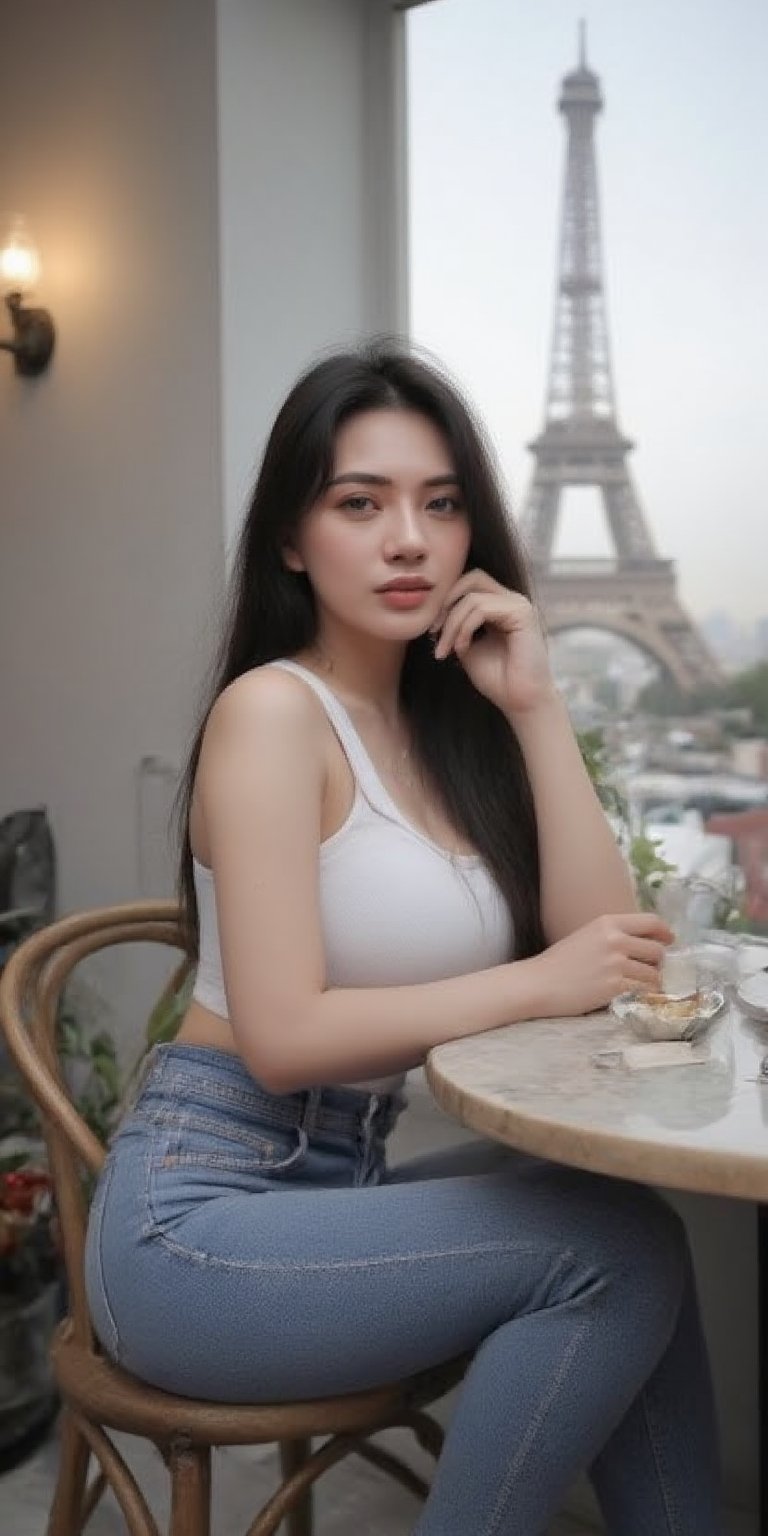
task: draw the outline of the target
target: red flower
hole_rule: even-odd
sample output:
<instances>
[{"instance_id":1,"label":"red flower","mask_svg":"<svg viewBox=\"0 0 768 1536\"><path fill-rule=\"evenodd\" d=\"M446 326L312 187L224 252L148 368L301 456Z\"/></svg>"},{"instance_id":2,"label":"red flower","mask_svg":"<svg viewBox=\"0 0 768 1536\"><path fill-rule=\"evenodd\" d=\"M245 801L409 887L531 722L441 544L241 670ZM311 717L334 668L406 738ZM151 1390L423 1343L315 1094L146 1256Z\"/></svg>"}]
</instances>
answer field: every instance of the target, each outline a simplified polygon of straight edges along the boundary
<instances>
[{"instance_id":1,"label":"red flower","mask_svg":"<svg viewBox=\"0 0 768 1536\"><path fill-rule=\"evenodd\" d=\"M38 1169L22 1169L0 1175L0 1211L13 1212L23 1216L33 1216L42 1203L42 1197L49 1195L51 1188L51 1182L47 1173Z\"/></svg>"}]
</instances>

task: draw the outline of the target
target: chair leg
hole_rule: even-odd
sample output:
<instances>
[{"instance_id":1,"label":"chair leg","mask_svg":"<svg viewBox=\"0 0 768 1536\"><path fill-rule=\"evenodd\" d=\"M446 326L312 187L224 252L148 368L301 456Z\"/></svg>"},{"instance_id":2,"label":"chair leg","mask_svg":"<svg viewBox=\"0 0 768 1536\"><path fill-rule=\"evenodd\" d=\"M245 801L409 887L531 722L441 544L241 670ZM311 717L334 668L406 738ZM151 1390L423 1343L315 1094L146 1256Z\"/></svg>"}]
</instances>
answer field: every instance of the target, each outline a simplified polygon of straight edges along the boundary
<instances>
[{"instance_id":1,"label":"chair leg","mask_svg":"<svg viewBox=\"0 0 768 1536\"><path fill-rule=\"evenodd\" d=\"M171 1501L170 1536L210 1536L210 1446L192 1446L185 1442L171 1444L168 1462L171 1479Z\"/></svg>"},{"instance_id":2,"label":"chair leg","mask_svg":"<svg viewBox=\"0 0 768 1536\"><path fill-rule=\"evenodd\" d=\"M47 1536L77 1536L81 1529L84 1511L85 1488L90 1456L90 1448L65 1406L61 1415L59 1465L55 1490L47 1528Z\"/></svg>"},{"instance_id":3,"label":"chair leg","mask_svg":"<svg viewBox=\"0 0 768 1536\"><path fill-rule=\"evenodd\" d=\"M310 1487L303 1498L286 1517L285 1524L286 1536L312 1536L313 1524L313 1495ZM280 1456L283 1478L286 1479L304 1465L312 1451L312 1443L309 1438L280 1442Z\"/></svg>"}]
</instances>

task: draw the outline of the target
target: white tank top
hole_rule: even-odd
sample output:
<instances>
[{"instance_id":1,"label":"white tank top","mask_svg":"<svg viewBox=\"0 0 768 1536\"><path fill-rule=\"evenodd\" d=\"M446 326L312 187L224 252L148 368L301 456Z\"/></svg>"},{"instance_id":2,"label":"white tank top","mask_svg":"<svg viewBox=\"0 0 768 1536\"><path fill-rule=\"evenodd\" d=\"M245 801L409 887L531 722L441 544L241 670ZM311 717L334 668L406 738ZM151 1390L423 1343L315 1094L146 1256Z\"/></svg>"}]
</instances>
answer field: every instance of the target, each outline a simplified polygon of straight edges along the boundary
<instances>
[{"instance_id":1,"label":"white tank top","mask_svg":"<svg viewBox=\"0 0 768 1536\"><path fill-rule=\"evenodd\" d=\"M345 707L325 683L307 669L288 659L271 662L303 679L322 702L355 777L355 799L346 821L319 848L319 900L328 987L362 988L426 983L495 966L513 958L514 936L509 908L497 883L480 855L454 854L442 848L406 819L383 785ZM222 1018L228 1016L220 952L212 871L194 860L194 877L199 912L200 946L194 998ZM401 1076L348 1085L379 1093L395 1091L404 1081Z\"/></svg>"}]
</instances>

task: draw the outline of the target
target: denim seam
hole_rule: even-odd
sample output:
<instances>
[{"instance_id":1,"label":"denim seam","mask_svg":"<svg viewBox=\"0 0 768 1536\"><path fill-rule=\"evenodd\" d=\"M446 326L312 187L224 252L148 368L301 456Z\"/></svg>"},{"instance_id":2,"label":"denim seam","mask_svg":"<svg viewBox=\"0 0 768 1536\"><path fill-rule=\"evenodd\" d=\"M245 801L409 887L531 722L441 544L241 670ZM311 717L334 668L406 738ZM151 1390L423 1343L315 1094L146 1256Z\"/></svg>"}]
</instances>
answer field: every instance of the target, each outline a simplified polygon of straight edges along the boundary
<instances>
[{"instance_id":1,"label":"denim seam","mask_svg":"<svg viewBox=\"0 0 768 1536\"><path fill-rule=\"evenodd\" d=\"M238 1132L234 1134L229 1128L230 1120L209 1120L203 1115L198 1115L188 1109L183 1110L184 1119L182 1124L180 1117L168 1118L152 1118L152 1124L172 1130L176 1127L181 1130L198 1130L199 1134L218 1138L222 1141L232 1141L232 1146L246 1147L254 1152L258 1152L262 1149L271 1149L275 1144L275 1138L253 1132Z\"/></svg>"},{"instance_id":2,"label":"denim seam","mask_svg":"<svg viewBox=\"0 0 768 1536\"><path fill-rule=\"evenodd\" d=\"M110 1162L105 1170L106 1176L99 1209L98 1209L94 1234L94 1249L102 1303L112 1331L112 1348L115 1358L119 1363L120 1351L120 1341L117 1325L109 1299L104 1272L102 1249L102 1232L107 1200L115 1166L114 1162Z\"/></svg>"},{"instance_id":3,"label":"denim seam","mask_svg":"<svg viewBox=\"0 0 768 1536\"><path fill-rule=\"evenodd\" d=\"M252 1113L263 1112L278 1119L294 1123L304 1110L305 1093L287 1096L294 1102L286 1103L265 1094L254 1081L252 1086L223 1083L213 1074L203 1075L177 1068L173 1063L163 1063L158 1079L149 1089L163 1097L182 1098L207 1095L223 1104L238 1106ZM320 1118L335 1126L352 1126L369 1111L370 1095L360 1090L361 1104L356 1108L343 1108L320 1104L319 1110ZM391 1100L396 1095L380 1095L379 1100L379 1112L392 1112Z\"/></svg>"},{"instance_id":4,"label":"denim seam","mask_svg":"<svg viewBox=\"0 0 768 1536\"><path fill-rule=\"evenodd\" d=\"M207 1106L212 1114L223 1108L242 1110L261 1120L268 1129L297 1129L301 1123L303 1112L299 1106L281 1108L235 1093L220 1095L214 1093L210 1096L222 1100ZM321 1106L314 1119L313 1130L353 1134L365 1120L366 1111L335 1111ZM145 1100L135 1109L134 1118L155 1123L171 1123L178 1113L178 1105L174 1104L168 1108L154 1108ZM188 1094L197 1099L204 1099L207 1086L190 1082L170 1085L183 1103ZM393 1119L393 1111L387 1106L380 1106L376 1114L384 1125Z\"/></svg>"},{"instance_id":5,"label":"denim seam","mask_svg":"<svg viewBox=\"0 0 768 1536\"><path fill-rule=\"evenodd\" d=\"M173 1108L165 1109L143 1105L135 1112L134 1120L144 1124L174 1127L180 1123L180 1117L184 1115L184 1125L188 1123L188 1117L192 1117L207 1129L214 1129L216 1134L225 1134L220 1129L221 1124L238 1127L238 1122L230 1116L224 1117L222 1113L222 1107L217 1105L193 1106L186 1105L182 1110L177 1103ZM267 1139L267 1133L295 1128L297 1121L266 1125L258 1131L251 1130L246 1126L236 1129L235 1134L236 1139L246 1140L250 1137L257 1139Z\"/></svg>"},{"instance_id":6,"label":"denim seam","mask_svg":"<svg viewBox=\"0 0 768 1536\"><path fill-rule=\"evenodd\" d=\"M151 1200L152 1188L151 1184L154 1160L151 1148L144 1152L142 1160L143 1166L144 1212L145 1218L142 1222L140 1233L142 1240L153 1239L155 1235L155 1219Z\"/></svg>"},{"instance_id":7,"label":"denim seam","mask_svg":"<svg viewBox=\"0 0 768 1536\"><path fill-rule=\"evenodd\" d=\"M291 1116L300 1112L299 1105L270 1105L257 1090L220 1083L214 1078L176 1072L154 1089L164 1098L183 1101L189 1096L195 1099L208 1097L216 1102L217 1107L222 1104L251 1112L264 1108L281 1116Z\"/></svg>"},{"instance_id":8,"label":"denim seam","mask_svg":"<svg viewBox=\"0 0 768 1536\"><path fill-rule=\"evenodd\" d=\"M537 1251L536 1245L511 1242L494 1242L464 1247L424 1251L349 1260L308 1260L282 1261L225 1259L201 1250L191 1249L171 1238L163 1228L158 1226L145 1233L178 1257L197 1264L234 1271L298 1273L376 1269L437 1259L475 1257L507 1253L531 1254Z\"/></svg>"},{"instance_id":9,"label":"denim seam","mask_svg":"<svg viewBox=\"0 0 768 1536\"><path fill-rule=\"evenodd\" d=\"M168 1153L155 1165L161 1169L212 1169L224 1173L231 1172L245 1175L276 1172L284 1165L269 1159L265 1153L264 1157L220 1153L212 1152L194 1153Z\"/></svg>"},{"instance_id":10,"label":"denim seam","mask_svg":"<svg viewBox=\"0 0 768 1536\"><path fill-rule=\"evenodd\" d=\"M527 1432L517 1451L500 1487L497 1498L482 1536L496 1536L523 1463L529 1453L535 1440L570 1369L583 1337L591 1330L591 1324L587 1318L579 1327L564 1352L558 1368L528 1427ZM554 1270L553 1279L573 1257L571 1250L565 1250Z\"/></svg>"},{"instance_id":11,"label":"denim seam","mask_svg":"<svg viewBox=\"0 0 768 1536\"><path fill-rule=\"evenodd\" d=\"M216 1119L214 1115L208 1116L197 1112L193 1109L185 1109L172 1116L152 1115L146 1117L149 1124L173 1131L195 1131L205 1135L214 1136L235 1146L257 1152L274 1150L275 1146L274 1136L238 1128L229 1120Z\"/></svg>"},{"instance_id":12,"label":"denim seam","mask_svg":"<svg viewBox=\"0 0 768 1536\"><path fill-rule=\"evenodd\" d=\"M196 1131L203 1135L220 1134L211 1128L203 1129L197 1121L185 1112L183 1120L160 1128L166 1132L162 1140L163 1152L158 1152L155 1138L149 1145L149 1179L155 1171L170 1168L208 1168L223 1172L264 1175L281 1174L294 1167L306 1155L308 1144L306 1133L299 1127L294 1127L296 1144L286 1153L274 1143L262 1138L253 1144L232 1141L232 1151L218 1152L212 1149L193 1151L183 1150L183 1132ZM182 1150L174 1150L178 1145L182 1145ZM220 1137L225 1141L232 1138Z\"/></svg>"},{"instance_id":13,"label":"denim seam","mask_svg":"<svg viewBox=\"0 0 768 1536\"><path fill-rule=\"evenodd\" d=\"M650 1410L649 1391L646 1387L641 1394L641 1404L643 1419L647 1433L652 1459L657 1476L667 1523L668 1536L677 1536L678 1528L670 1501L668 1484L665 1476L664 1461L659 1440L655 1432L652 1415Z\"/></svg>"}]
</instances>

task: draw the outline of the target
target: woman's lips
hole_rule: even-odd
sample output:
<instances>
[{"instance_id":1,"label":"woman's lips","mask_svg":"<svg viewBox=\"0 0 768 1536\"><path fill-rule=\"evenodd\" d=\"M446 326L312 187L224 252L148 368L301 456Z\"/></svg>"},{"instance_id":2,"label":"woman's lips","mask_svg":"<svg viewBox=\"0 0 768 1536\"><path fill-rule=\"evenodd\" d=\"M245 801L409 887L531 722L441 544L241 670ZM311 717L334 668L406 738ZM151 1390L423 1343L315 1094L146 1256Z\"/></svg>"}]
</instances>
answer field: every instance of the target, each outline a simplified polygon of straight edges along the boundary
<instances>
[{"instance_id":1,"label":"woman's lips","mask_svg":"<svg viewBox=\"0 0 768 1536\"><path fill-rule=\"evenodd\" d=\"M378 595L389 607L401 610L406 610L416 608L422 604L429 596L432 589L427 587L419 588L390 588L381 590Z\"/></svg>"}]
</instances>

